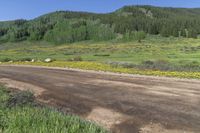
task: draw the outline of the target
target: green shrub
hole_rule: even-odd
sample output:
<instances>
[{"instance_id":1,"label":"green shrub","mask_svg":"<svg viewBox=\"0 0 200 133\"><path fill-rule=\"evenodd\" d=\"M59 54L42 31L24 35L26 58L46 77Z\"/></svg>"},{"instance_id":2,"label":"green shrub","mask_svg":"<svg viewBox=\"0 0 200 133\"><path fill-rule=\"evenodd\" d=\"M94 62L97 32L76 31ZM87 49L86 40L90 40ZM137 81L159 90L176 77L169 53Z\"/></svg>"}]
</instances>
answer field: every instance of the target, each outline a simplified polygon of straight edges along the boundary
<instances>
[{"instance_id":1,"label":"green shrub","mask_svg":"<svg viewBox=\"0 0 200 133\"><path fill-rule=\"evenodd\" d=\"M83 61L82 57L80 56L76 56L74 57L67 60L69 61Z\"/></svg>"},{"instance_id":2,"label":"green shrub","mask_svg":"<svg viewBox=\"0 0 200 133\"><path fill-rule=\"evenodd\" d=\"M4 58L0 60L0 62L8 62L12 60L9 58Z\"/></svg>"},{"instance_id":3,"label":"green shrub","mask_svg":"<svg viewBox=\"0 0 200 133\"><path fill-rule=\"evenodd\" d=\"M136 65L132 63L124 62L108 62L106 63L112 66L110 67L118 68L119 67L128 68L132 68L136 67Z\"/></svg>"},{"instance_id":4,"label":"green shrub","mask_svg":"<svg viewBox=\"0 0 200 133\"><path fill-rule=\"evenodd\" d=\"M160 60L152 61L149 60L145 61L140 65L137 67L144 69L159 70L166 71L170 70L174 70L173 66L167 61L165 60Z\"/></svg>"},{"instance_id":5,"label":"green shrub","mask_svg":"<svg viewBox=\"0 0 200 133\"><path fill-rule=\"evenodd\" d=\"M32 93L29 91L22 91L15 93L11 95L7 102L7 107L14 107L19 106L32 105L34 102L35 97L34 97L33 93Z\"/></svg>"},{"instance_id":6,"label":"green shrub","mask_svg":"<svg viewBox=\"0 0 200 133\"><path fill-rule=\"evenodd\" d=\"M94 56L102 56L103 57L110 56L110 54L94 54Z\"/></svg>"},{"instance_id":7,"label":"green shrub","mask_svg":"<svg viewBox=\"0 0 200 133\"><path fill-rule=\"evenodd\" d=\"M138 40L136 41L140 42L144 39L146 38L146 33L142 31L133 31L135 32L131 31L133 32L127 31L123 36L122 40L127 41Z\"/></svg>"},{"instance_id":8,"label":"green shrub","mask_svg":"<svg viewBox=\"0 0 200 133\"><path fill-rule=\"evenodd\" d=\"M19 60L20 61L32 61L32 58L26 57Z\"/></svg>"},{"instance_id":9,"label":"green shrub","mask_svg":"<svg viewBox=\"0 0 200 133\"><path fill-rule=\"evenodd\" d=\"M180 66L180 70L187 71L200 71L200 63L197 61L185 61L187 62L183 62Z\"/></svg>"}]
</instances>

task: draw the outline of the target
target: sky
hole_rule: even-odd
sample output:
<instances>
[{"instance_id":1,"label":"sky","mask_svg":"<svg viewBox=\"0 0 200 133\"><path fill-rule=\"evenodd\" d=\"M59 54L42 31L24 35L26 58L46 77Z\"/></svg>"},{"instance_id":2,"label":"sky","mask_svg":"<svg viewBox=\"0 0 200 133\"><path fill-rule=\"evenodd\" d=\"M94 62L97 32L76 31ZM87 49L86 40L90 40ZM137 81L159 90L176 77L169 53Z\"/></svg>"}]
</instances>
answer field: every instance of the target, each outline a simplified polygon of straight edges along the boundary
<instances>
[{"instance_id":1,"label":"sky","mask_svg":"<svg viewBox=\"0 0 200 133\"><path fill-rule=\"evenodd\" d=\"M0 0L0 21L19 19L32 19L39 16L50 12L64 10L79 11L83 11L99 13L104 13L111 12L124 6L125 5L150 5L166 7L180 7L195 8L200 7L200 0Z\"/></svg>"}]
</instances>

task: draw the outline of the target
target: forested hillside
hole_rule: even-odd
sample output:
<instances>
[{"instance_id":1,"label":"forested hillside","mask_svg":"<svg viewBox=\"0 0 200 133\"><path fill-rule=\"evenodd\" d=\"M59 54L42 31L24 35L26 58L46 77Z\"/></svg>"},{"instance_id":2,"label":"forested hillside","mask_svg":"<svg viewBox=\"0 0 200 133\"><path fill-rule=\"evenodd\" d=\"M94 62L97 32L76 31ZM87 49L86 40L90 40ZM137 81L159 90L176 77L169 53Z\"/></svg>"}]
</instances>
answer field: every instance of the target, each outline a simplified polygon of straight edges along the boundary
<instances>
[{"instance_id":1,"label":"forested hillside","mask_svg":"<svg viewBox=\"0 0 200 133\"><path fill-rule=\"evenodd\" d=\"M108 40L119 38L126 40L136 39L139 41L146 36L144 34L152 34L156 35L159 34L165 37L172 36L178 37L197 38L200 33L200 9L173 8L165 8L149 6L126 6L114 12L106 14L99 14L82 12L60 11L44 15L32 20L23 20L23 19L12 21L0 22L0 42L6 42L11 41L11 42L27 40L31 40L35 41L40 40L45 40L51 42L60 44L63 43L69 43L86 40L93 40L97 41Z\"/></svg>"}]
</instances>

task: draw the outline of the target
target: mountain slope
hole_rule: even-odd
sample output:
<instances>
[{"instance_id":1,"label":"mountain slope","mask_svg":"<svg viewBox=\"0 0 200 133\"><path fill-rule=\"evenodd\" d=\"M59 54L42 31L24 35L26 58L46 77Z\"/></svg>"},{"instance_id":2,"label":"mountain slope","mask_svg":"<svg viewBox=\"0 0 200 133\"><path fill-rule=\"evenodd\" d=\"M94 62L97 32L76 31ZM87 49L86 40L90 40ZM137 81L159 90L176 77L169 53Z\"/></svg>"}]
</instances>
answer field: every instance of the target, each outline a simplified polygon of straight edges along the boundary
<instances>
[{"instance_id":1,"label":"mountain slope","mask_svg":"<svg viewBox=\"0 0 200 133\"><path fill-rule=\"evenodd\" d=\"M122 8L111 13L105 14L97 14L93 13L81 12L61 11L50 13L29 21L25 20L19 20L3 22L0 22L0 42L14 41L29 40L44 40L62 43L67 42L72 42L86 40L109 40L115 38L119 34L131 36L133 31L142 31L149 34L160 34L167 37L172 36L178 37L179 36L196 38L200 32L200 9L196 8L192 9L184 8L170 8L147 6L126 6Z\"/></svg>"}]
</instances>

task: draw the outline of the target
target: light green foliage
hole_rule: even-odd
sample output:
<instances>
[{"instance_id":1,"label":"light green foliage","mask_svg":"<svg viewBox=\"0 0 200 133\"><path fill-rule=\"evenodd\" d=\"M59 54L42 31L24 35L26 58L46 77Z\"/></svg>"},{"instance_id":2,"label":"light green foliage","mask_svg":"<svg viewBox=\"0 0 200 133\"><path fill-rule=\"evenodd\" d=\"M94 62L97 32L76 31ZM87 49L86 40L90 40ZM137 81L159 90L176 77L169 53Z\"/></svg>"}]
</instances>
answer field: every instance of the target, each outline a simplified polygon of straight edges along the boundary
<instances>
[{"instance_id":1,"label":"light green foliage","mask_svg":"<svg viewBox=\"0 0 200 133\"><path fill-rule=\"evenodd\" d=\"M113 39L115 36L114 29L105 24L101 24L100 21L79 20L75 20L71 21L67 20L66 21L58 22L53 29L47 32L44 37L45 40L48 41L60 44L65 43L70 43L87 40L97 40L95 41L109 40Z\"/></svg>"},{"instance_id":2,"label":"light green foliage","mask_svg":"<svg viewBox=\"0 0 200 133\"><path fill-rule=\"evenodd\" d=\"M124 34L123 39L125 41L129 41L138 40L136 41L140 42L144 39L146 38L146 33L142 31L136 31L132 32L126 32L126 34Z\"/></svg>"},{"instance_id":3,"label":"light green foliage","mask_svg":"<svg viewBox=\"0 0 200 133\"><path fill-rule=\"evenodd\" d=\"M106 131L100 128L95 125L85 121L81 120L77 117L73 116L67 116L61 113L48 109L44 109L28 107L24 107L22 108L18 107L10 110L9 111L7 115L8 115L9 122L7 126L4 130L3 132L8 133L12 132L19 133L25 132L32 133L38 132L45 133L49 133L47 132L54 133L106 133Z\"/></svg>"}]
</instances>

